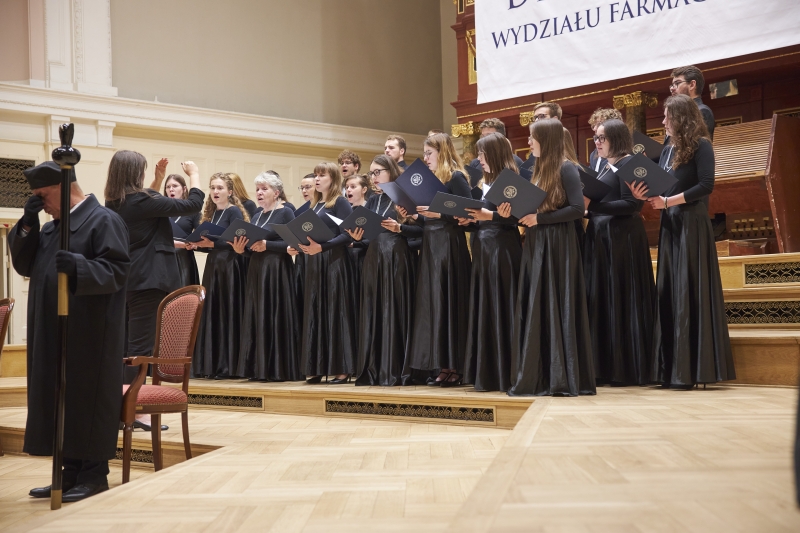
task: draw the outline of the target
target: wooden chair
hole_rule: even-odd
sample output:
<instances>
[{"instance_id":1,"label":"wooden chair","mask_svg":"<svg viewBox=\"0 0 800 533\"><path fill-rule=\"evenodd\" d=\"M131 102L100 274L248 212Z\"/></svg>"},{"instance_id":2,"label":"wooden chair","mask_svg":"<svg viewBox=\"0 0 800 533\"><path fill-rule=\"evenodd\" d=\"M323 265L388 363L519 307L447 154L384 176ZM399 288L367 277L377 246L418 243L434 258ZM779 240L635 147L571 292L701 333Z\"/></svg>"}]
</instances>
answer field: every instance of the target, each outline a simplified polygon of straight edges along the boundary
<instances>
[{"instance_id":1,"label":"wooden chair","mask_svg":"<svg viewBox=\"0 0 800 533\"><path fill-rule=\"evenodd\" d=\"M14 307L15 300L12 298L8 298L0 300L0 357L2 357L2 350L3 350L8 328L9 326L11 313ZM0 445L0 456L4 455L1 443Z\"/></svg>"},{"instance_id":2,"label":"wooden chair","mask_svg":"<svg viewBox=\"0 0 800 533\"><path fill-rule=\"evenodd\" d=\"M129 482L133 425L136 414L151 414L151 430L154 467L157 472L163 468L161 441L161 414L181 413L184 445L187 460L192 457L188 429L188 387L191 362L205 298L205 289L198 285L191 285L173 292L165 297L158 306L155 345L151 356L136 356L125 358L124 363L131 366L139 366L139 371L132 384L122 386L123 399L121 413L121 420L123 424L123 483ZM149 365L153 365L152 385L144 385ZM183 383L181 388L163 386L160 382Z\"/></svg>"}]
</instances>

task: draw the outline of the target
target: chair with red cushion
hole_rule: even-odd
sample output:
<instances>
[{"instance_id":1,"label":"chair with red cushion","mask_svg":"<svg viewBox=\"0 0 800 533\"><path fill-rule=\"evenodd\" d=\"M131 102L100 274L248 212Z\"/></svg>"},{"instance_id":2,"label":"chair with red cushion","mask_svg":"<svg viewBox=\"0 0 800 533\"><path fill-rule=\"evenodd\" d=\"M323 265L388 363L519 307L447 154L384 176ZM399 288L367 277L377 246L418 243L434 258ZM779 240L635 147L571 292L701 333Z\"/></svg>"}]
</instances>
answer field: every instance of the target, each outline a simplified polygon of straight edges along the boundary
<instances>
[{"instance_id":1,"label":"chair with red cushion","mask_svg":"<svg viewBox=\"0 0 800 533\"><path fill-rule=\"evenodd\" d=\"M121 412L121 420L123 424L123 483L129 482L133 425L136 414L151 414L151 425L153 460L156 472L163 468L161 441L161 414L181 413L184 445L187 460L191 458L188 424L188 386L193 352L205 297L205 289L198 285L191 285L175 291L166 296L159 305L157 312L156 339L152 356L137 356L125 358L124 363L131 366L139 366L139 372L131 385L123 385L123 400ZM153 365L152 385L144 385L149 365ZM163 386L161 382L182 383L182 388Z\"/></svg>"},{"instance_id":2,"label":"chair with red cushion","mask_svg":"<svg viewBox=\"0 0 800 533\"><path fill-rule=\"evenodd\" d=\"M12 298L9 298L0 300L0 357L1 357L10 321L10 316L14 306L15 300ZM2 447L0 444L0 456L4 455Z\"/></svg>"}]
</instances>

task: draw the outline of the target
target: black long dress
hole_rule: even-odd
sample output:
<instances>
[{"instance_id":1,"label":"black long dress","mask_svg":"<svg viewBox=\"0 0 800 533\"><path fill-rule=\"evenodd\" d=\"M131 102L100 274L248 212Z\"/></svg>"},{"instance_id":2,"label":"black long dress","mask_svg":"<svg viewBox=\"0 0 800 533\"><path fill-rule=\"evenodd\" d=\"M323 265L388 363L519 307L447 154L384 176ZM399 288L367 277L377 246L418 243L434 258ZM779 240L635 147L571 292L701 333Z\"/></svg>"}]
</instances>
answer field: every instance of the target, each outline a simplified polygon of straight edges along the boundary
<instances>
[{"instance_id":1,"label":"black long dress","mask_svg":"<svg viewBox=\"0 0 800 533\"><path fill-rule=\"evenodd\" d=\"M512 385L508 392L510 396L531 395L562 395L595 394L596 389L581 256L574 221L582 217L584 208L580 178L576 166L566 161L561 168L562 184L567 197L567 203L556 211L537 214L537 225L527 228L523 249L513 330L512 363Z\"/></svg>"},{"instance_id":2,"label":"black long dress","mask_svg":"<svg viewBox=\"0 0 800 533\"><path fill-rule=\"evenodd\" d=\"M367 243L362 274L358 335L358 350L357 367L359 374L355 385L371 385L390 386L410 384L410 372L404 372L404 364L410 344L415 282L413 253L408 245L406 237L401 234L387 231ZM366 208L388 218L397 219L396 209L391 200L384 194L375 194L367 201Z\"/></svg>"},{"instance_id":3,"label":"black long dress","mask_svg":"<svg viewBox=\"0 0 800 533\"><path fill-rule=\"evenodd\" d=\"M507 391L510 386L512 337L510 326L514 319L522 246L516 218L502 218L491 203L485 201L485 207L494 212L492 221L480 221L467 231L472 231L472 266L466 350L465 383L472 384L477 391Z\"/></svg>"},{"instance_id":4,"label":"black long dress","mask_svg":"<svg viewBox=\"0 0 800 533\"><path fill-rule=\"evenodd\" d=\"M465 332L467 328L471 262L464 230L452 217L444 215L439 219L418 219L418 223L424 228L422 244L418 267L411 349L409 355L409 366L413 369L425 371L435 371L443 368L454 369L459 373L463 373L466 344ZM456 170L446 185L450 194L471 197L471 190L464 174Z\"/></svg>"},{"instance_id":5,"label":"black long dress","mask_svg":"<svg viewBox=\"0 0 800 533\"><path fill-rule=\"evenodd\" d=\"M341 232L338 225L326 215L330 213L337 218L344 219L353 211L345 198L339 196L333 208L326 208L322 202L312 207L315 211L336 236L330 241L321 244L323 252L313 255L306 255L304 264L305 272L303 291L304 301L301 356L302 360L301 366L306 376L353 374L356 370L356 358L357 288L354 281L354 269L347 247L351 240L348 234Z\"/></svg>"},{"instance_id":6,"label":"black long dress","mask_svg":"<svg viewBox=\"0 0 800 533\"><path fill-rule=\"evenodd\" d=\"M655 322L652 381L679 387L689 387L697 383L707 383L736 379L730 343L717 255L712 228L704 199L714 190L715 160L711 142L703 138L692 159L676 169L672 168L673 150L668 146L662 153L660 165L673 173L679 182L664 196L671 196L683 193L686 203L662 210L658 252L656 317Z\"/></svg>"},{"instance_id":7,"label":"black long dress","mask_svg":"<svg viewBox=\"0 0 800 533\"><path fill-rule=\"evenodd\" d=\"M176 256L180 273L180 279L181 287L200 284L199 272L193 251L184 249L176 249ZM197 214L190 216L173 217L171 220L177 224L188 236L199 226L200 216L198 212Z\"/></svg>"},{"instance_id":8,"label":"black long dress","mask_svg":"<svg viewBox=\"0 0 800 533\"><path fill-rule=\"evenodd\" d=\"M590 214L584 245L584 270L596 381L618 385L643 385L650 382L655 296L655 287L646 232L640 213L643 202L636 200L625 182L617 177L610 167L604 166L597 178L613 189L601 202L592 201L587 208ZM616 163L617 168L625 165L629 157Z\"/></svg>"},{"instance_id":9,"label":"black long dress","mask_svg":"<svg viewBox=\"0 0 800 533\"><path fill-rule=\"evenodd\" d=\"M229 243L218 241L208 254L203 275L202 284L206 290L206 297L196 343L192 369L194 377L212 377L220 379L233 376L237 369L240 343L246 272L244 258L235 252ZM233 220L244 219L238 207L232 205L223 210L218 210L213 214L211 222L220 226L227 228ZM204 251L209 249L199 248L198 251Z\"/></svg>"},{"instance_id":10,"label":"black long dress","mask_svg":"<svg viewBox=\"0 0 800 533\"><path fill-rule=\"evenodd\" d=\"M267 250L263 252L247 252L250 258L246 281L243 317L237 375L248 378L272 381L295 381L303 379L299 361L300 327L294 283L294 268L292 257L286 252L287 245L267 224L285 224L294 219L293 210L284 207L265 213L260 207L254 216L253 223L268 230Z\"/></svg>"}]
</instances>

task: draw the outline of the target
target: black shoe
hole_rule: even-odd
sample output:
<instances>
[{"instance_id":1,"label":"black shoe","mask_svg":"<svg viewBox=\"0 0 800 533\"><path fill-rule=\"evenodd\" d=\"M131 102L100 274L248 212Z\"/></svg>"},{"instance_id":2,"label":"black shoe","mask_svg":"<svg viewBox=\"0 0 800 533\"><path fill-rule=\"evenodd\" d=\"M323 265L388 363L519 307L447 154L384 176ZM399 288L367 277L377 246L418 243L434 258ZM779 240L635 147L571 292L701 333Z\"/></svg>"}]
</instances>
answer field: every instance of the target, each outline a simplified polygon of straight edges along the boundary
<instances>
[{"instance_id":1,"label":"black shoe","mask_svg":"<svg viewBox=\"0 0 800 533\"><path fill-rule=\"evenodd\" d=\"M51 486L45 486L47 487L35 488L30 490L29 495L35 498L51 498ZM72 482L68 482L62 481L62 491L65 492L69 491L75 484Z\"/></svg>"},{"instance_id":2,"label":"black shoe","mask_svg":"<svg viewBox=\"0 0 800 533\"><path fill-rule=\"evenodd\" d=\"M461 386L463 379L463 375L455 373L449 373L445 379L441 381L440 387L445 388L450 387ZM457 376L457 379L451 380L450 378L453 376Z\"/></svg>"},{"instance_id":3,"label":"black shoe","mask_svg":"<svg viewBox=\"0 0 800 533\"><path fill-rule=\"evenodd\" d=\"M109 489L107 482L102 483L104 484L80 484L76 485L64 493L63 492L62 501L66 503L80 501L99 493L106 491Z\"/></svg>"},{"instance_id":4,"label":"black shoe","mask_svg":"<svg viewBox=\"0 0 800 533\"><path fill-rule=\"evenodd\" d=\"M448 378L450 374L446 372L440 372L436 377L436 378L429 378L429 379L426 384L429 386L442 386L442 383ZM443 375L442 379L441 380L437 380L438 377Z\"/></svg>"},{"instance_id":5,"label":"black shoe","mask_svg":"<svg viewBox=\"0 0 800 533\"><path fill-rule=\"evenodd\" d=\"M139 420L135 420L133 424L133 430L138 429L136 428L141 429L144 431L148 432L152 430L151 425L147 424L144 423ZM161 425L161 430L164 431L168 430L170 428L166 425Z\"/></svg>"},{"instance_id":6,"label":"black shoe","mask_svg":"<svg viewBox=\"0 0 800 533\"><path fill-rule=\"evenodd\" d=\"M313 376L315 377L310 377L305 380L306 384L317 384L321 383L322 377L323 376Z\"/></svg>"},{"instance_id":7,"label":"black shoe","mask_svg":"<svg viewBox=\"0 0 800 533\"><path fill-rule=\"evenodd\" d=\"M327 383L332 384L344 384L349 382L352 376L348 375L344 378L334 378Z\"/></svg>"}]
</instances>

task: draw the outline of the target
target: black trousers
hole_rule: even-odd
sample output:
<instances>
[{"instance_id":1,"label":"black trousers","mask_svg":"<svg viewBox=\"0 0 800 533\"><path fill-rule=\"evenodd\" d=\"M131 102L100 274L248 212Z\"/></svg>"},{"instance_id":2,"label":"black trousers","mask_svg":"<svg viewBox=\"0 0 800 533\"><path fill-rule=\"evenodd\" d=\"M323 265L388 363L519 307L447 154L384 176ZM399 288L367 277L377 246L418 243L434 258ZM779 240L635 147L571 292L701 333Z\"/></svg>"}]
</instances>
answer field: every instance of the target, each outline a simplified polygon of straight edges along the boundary
<instances>
[{"instance_id":1,"label":"black trousers","mask_svg":"<svg viewBox=\"0 0 800 533\"><path fill-rule=\"evenodd\" d=\"M109 468L108 461L90 461L63 457L63 483L67 485L86 484L100 485L107 484L107 477L109 473Z\"/></svg>"},{"instance_id":2,"label":"black trousers","mask_svg":"<svg viewBox=\"0 0 800 533\"><path fill-rule=\"evenodd\" d=\"M158 289L147 289L136 291L129 291L126 295L126 356L150 355L153 350L155 339L157 311L159 304L168 293ZM138 367L130 367L123 365L123 384L131 384L138 372Z\"/></svg>"}]
</instances>

